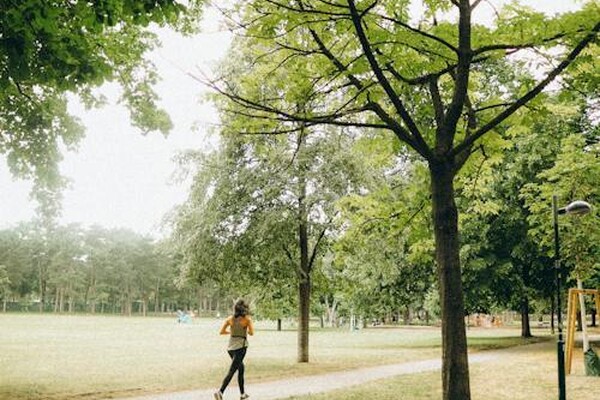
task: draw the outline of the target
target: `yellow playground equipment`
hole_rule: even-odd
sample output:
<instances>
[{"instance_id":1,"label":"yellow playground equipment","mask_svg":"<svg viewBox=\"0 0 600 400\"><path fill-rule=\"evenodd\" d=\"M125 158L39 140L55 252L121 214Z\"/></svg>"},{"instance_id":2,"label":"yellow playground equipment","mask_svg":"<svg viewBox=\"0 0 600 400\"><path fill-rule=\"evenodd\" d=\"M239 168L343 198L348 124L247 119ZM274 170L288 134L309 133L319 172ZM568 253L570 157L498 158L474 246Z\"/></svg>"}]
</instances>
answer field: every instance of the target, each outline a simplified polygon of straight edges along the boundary
<instances>
[{"instance_id":1,"label":"yellow playground equipment","mask_svg":"<svg viewBox=\"0 0 600 400\"><path fill-rule=\"evenodd\" d=\"M575 332L577 321L577 314L579 307L579 303L578 298L579 294L586 295L592 295L595 299L596 309L596 313L600 313L600 291L593 289L582 289L570 288L568 294L568 302L567 323L568 328L566 344L566 362L565 369L567 374L571 373L573 351L575 343Z\"/></svg>"}]
</instances>

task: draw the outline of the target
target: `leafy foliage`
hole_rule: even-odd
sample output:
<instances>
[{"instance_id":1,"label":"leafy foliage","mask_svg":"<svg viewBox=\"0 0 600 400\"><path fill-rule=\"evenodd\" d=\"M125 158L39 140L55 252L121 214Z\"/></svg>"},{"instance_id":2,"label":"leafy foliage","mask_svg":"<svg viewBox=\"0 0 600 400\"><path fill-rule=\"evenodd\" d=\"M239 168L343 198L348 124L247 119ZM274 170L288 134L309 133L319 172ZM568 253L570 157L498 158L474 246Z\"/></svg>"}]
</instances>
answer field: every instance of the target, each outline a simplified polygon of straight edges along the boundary
<instances>
[{"instance_id":1,"label":"leafy foliage","mask_svg":"<svg viewBox=\"0 0 600 400\"><path fill-rule=\"evenodd\" d=\"M0 152L6 155L10 169L16 176L34 179L34 195L43 213L52 216L59 212L60 190L66 183L58 170L62 148L73 149L84 134L80 122L67 111L67 93L77 94L89 105L98 104L100 100L93 95L93 88L110 81L116 81L123 90L122 100L129 107L133 124L144 131L159 131L166 133L172 125L165 112L157 107L157 96L151 87L158 79L151 63L143 55L156 45L156 37L147 30L151 24L176 26L185 31L190 31L193 21L198 18L201 1L192 1L187 8L175 1L154 1L111 0L99 2L26 0L1 2L0 8Z\"/></svg>"},{"instance_id":2,"label":"leafy foliage","mask_svg":"<svg viewBox=\"0 0 600 400\"><path fill-rule=\"evenodd\" d=\"M344 195L360 187L356 156L349 139L326 132L315 132L306 136L222 136L222 149L209 156L190 155L187 160L198 166L189 201L181 207L176 218L176 240L184 257L185 273L187 277L199 282L214 281L227 288L251 295L261 303L264 312L270 308L269 316L278 317L276 310L291 310L295 285L300 276L298 226L302 217L300 205L304 204L312 266L318 265L322 253L321 249L336 231L334 220L336 202Z\"/></svg>"},{"instance_id":3,"label":"leafy foliage","mask_svg":"<svg viewBox=\"0 0 600 400\"><path fill-rule=\"evenodd\" d=\"M473 12L482 2L463 0L424 1L425 11L416 21L410 19L409 2L349 0L345 2L304 0L291 2L255 0L239 3L231 12L232 28L240 31L247 58L242 60L247 67L241 76L224 71L223 78L211 84L223 97L229 113L247 117L237 127L236 132L280 134L300 131L307 126L324 125L377 128L390 133L427 163L430 174L433 222L442 314L444 399L469 399L468 368L459 246L458 215L454 192L455 179L483 139L494 133L507 138L505 126L526 105L535 106L535 98L597 39L600 25L597 1L589 1L581 12L549 17L513 3L501 10L491 28L476 23ZM535 51L532 69L544 71L539 79L533 74L520 76L514 84L502 83L507 74L498 72L498 67L516 65L519 71L525 62L513 55ZM458 13L458 20L449 18L443 13L452 10ZM310 101L310 107L297 107L299 98Z\"/></svg>"}]
</instances>

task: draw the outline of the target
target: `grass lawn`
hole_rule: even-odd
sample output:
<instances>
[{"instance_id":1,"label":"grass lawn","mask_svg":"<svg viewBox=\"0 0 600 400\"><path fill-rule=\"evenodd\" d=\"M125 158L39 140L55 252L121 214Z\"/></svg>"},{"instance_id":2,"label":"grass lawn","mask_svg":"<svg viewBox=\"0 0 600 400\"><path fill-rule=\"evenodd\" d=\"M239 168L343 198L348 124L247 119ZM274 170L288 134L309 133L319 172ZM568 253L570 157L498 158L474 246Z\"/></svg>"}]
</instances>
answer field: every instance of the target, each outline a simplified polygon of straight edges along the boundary
<instances>
[{"instance_id":1,"label":"grass lawn","mask_svg":"<svg viewBox=\"0 0 600 400\"><path fill-rule=\"evenodd\" d=\"M499 400L553 400L558 398L556 346L556 342L552 340L529 346L508 348L501 351L502 355L497 361L472 364L469 369L472 399ZM352 388L317 395L293 397L288 400L353 400L376 399L439 400L441 396L441 377L439 372L428 372L387 379ZM574 349L573 371L566 379L568 400L596 400L600 398L600 377L589 377L585 376L581 347ZM600 342L596 342L594 348L600 348ZM596 335L600 334L597 330Z\"/></svg>"},{"instance_id":2,"label":"grass lawn","mask_svg":"<svg viewBox=\"0 0 600 400\"><path fill-rule=\"evenodd\" d=\"M92 316L62 316L31 314L0 314L0 400L49 399L90 399L217 387L230 362L225 352L227 338L217 334L221 320L213 319L194 320L192 324L177 324L174 318L156 318ZM312 329L310 339L311 363L296 364L296 331L291 329L277 332L271 322L258 322L256 336L251 338L247 361L247 379L249 383L377 365L440 357L439 329L415 327L397 328L374 328L353 332L345 330ZM521 344L517 329L471 329L469 333L470 348L475 351ZM425 390L434 397L402 397L409 399L439 398L439 373L388 380L384 385L394 391L412 382L414 387ZM535 357L542 357L551 372L555 366L554 348L549 344ZM477 379L487 373L497 376L487 365L473 366L474 394L478 388ZM506 372L516 372L514 366L507 365ZM550 372L549 386L557 374ZM538 364L524 365L536 371ZM345 392L338 399L352 398ZM570 386L574 378L567 380Z\"/></svg>"}]
</instances>

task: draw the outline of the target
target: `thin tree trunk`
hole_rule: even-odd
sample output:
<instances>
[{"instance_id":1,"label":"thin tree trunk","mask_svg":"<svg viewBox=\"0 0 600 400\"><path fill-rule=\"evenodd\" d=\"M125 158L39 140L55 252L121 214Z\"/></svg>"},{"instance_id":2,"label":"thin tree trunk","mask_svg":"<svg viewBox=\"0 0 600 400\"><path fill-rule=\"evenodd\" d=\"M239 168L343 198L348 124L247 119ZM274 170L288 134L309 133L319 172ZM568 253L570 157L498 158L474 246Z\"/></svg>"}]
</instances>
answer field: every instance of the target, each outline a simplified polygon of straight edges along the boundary
<instances>
[{"instance_id":1,"label":"thin tree trunk","mask_svg":"<svg viewBox=\"0 0 600 400\"><path fill-rule=\"evenodd\" d=\"M334 299L332 304L330 306L329 302L329 298L325 297L326 308L328 324L331 327L335 327L336 316L338 303L336 299Z\"/></svg>"},{"instance_id":2,"label":"thin tree trunk","mask_svg":"<svg viewBox=\"0 0 600 400\"><path fill-rule=\"evenodd\" d=\"M97 303L96 282L96 273L95 268L96 267L92 266L92 274L89 291L89 297L86 298L86 306L88 301L90 304L90 312L93 314L97 313L96 312Z\"/></svg>"},{"instance_id":3,"label":"thin tree trunk","mask_svg":"<svg viewBox=\"0 0 600 400\"><path fill-rule=\"evenodd\" d=\"M465 323L465 311L462 286L458 236L458 213L454 198L453 180L454 176L454 165L450 162L436 164L430 163L432 201L436 255L439 284L442 321L442 384L444 400L470 400L469 368L468 363Z\"/></svg>"},{"instance_id":4,"label":"thin tree trunk","mask_svg":"<svg viewBox=\"0 0 600 400\"><path fill-rule=\"evenodd\" d=\"M59 313L63 313L64 309L64 299L65 289L63 288L61 288L59 292Z\"/></svg>"},{"instance_id":5,"label":"thin tree trunk","mask_svg":"<svg viewBox=\"0 0 600 400\"><path fill-rule=\"evenodd\" d=\"M532 337L530 326L530 322L529 313L530 309L529 304L529 300L527 295L524 295L521 301L521 337L526 338Z\"/></svg>"},{"instance_id":6,"label":"thin tree trunk","mask_svg":"<svg viewBox=\"0 0 600 400\"><path fill-rule=\"evenodd\" d=\"M41 260L41 256L38 256L38 265L39 275L38 284L40 295L39 311L41 314L44 310L46 299L47 284L46 277L46 267L42 266L43 261Z\"/></svg>"},{"instance_id":7,"label":"thin tree trunk","mask_svg":"<svg viewBox=\"0 0 600 400\"><path fill-rule=\"evenodd\" d=\"M306 192L306 178L304 175L304 166L301 164L298 179L299 190L298 197L298 242L300 250L299 281L299 301L298 352L297 356L300 363L309 362L309 330L310 308L311 284L309 259L308 238L308 216L305 202ZM302 141L302 134L298 140Z\"/></svg>"},{"instance_id":8,"label":"thin tree trunk","mask_svg":"<svg viewBox=\"0 0 600 400\"><path fill-rule=\"evenodd\" d=\"M154 312L157 313L161 310L159 308L160 306L159 296L160 290L160 282L161 281L157 280L155 293L154 296Z\"/></svg>"},{"instance_id":9,"label":"thin tree trunk","mask_svg":"<svg viewBox=\"0 0 600 400\"><path fill-rule=\"evenodd\" d=\"M310 277L306 276L299 284L299 316L298 339L298 362L302 363L309 362L309 320L310 298Z\"/></svg>"},{"instance_id":10,"label":"thin tree trunk","mask_svg":"<svg viewBox=\"0 0 600 400\"><path fill-rule=\"evenodd\" d=\"M555 299L553 295L550 296L551 306L551 320L550 318L551 326L551 333L554 334L555 332L555 324L554 320L555 312Z\"/></svg>"},{"instance_id":11,"label":"thin tree trunk","mask_svg":"<svg viewBox=\"0 0 600 400\"><path fill-rule=\"evenodd\" d=\"M148 304L146 297L144 297L142 301L142 316L145 317L147 316L147 302Z\"/></svg>"},{"instance_id":12,"label":"thin tree trunk","mask_svg":"<svg viewBox=\"0 0 600 400\"><path fill-rule=\"evenodd\" d=\"M58 311L59 292L59 288L57 287L56 289L54 301L54 313L57 313Z\"/></svg>"}]
</instances>

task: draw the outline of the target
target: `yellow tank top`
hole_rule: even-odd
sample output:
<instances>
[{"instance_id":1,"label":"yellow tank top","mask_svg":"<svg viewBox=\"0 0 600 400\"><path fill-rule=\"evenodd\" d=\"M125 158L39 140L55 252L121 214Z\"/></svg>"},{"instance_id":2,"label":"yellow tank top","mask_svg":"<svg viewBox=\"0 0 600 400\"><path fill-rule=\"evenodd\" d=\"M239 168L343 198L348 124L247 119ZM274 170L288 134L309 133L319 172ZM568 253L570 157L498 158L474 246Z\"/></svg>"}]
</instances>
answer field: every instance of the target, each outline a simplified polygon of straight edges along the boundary
<instances>
[{"instance_id":1,"label":"yellow tank top","mask_svg":"<svg viewBox=\"0 0 600 400\"><path fill-rule=\"evenodd\" d=\"M247 334L247 328L248 324L245 320L245 317L232 317L231 330L230 338L229 343L228 350L235 350L243 348L248 347Z\"/></svg>"}]
</instances>

